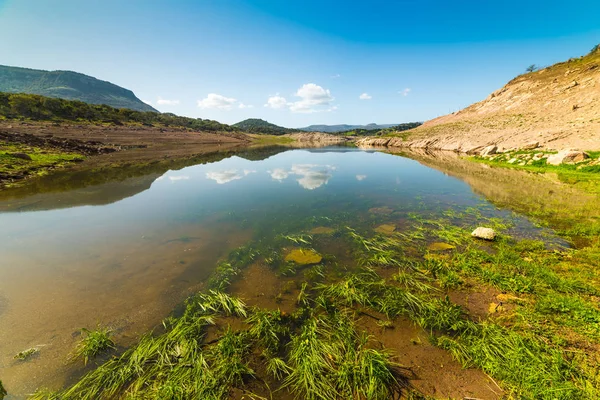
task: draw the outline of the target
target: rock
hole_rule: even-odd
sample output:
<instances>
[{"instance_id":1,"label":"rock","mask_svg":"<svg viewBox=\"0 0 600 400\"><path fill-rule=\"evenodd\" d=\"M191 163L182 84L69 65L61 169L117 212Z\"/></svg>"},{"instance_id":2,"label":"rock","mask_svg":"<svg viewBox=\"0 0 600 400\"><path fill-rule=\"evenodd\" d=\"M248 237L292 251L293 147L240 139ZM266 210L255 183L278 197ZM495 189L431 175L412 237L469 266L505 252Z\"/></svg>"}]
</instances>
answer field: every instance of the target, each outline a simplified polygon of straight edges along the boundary
<instances>
[{"instance_id":1,"label":"rock","mask_svg":"<svg viewBox=\"0 0 600 400\"><path fill-rule=\"evenodd\" d=\"M539 147L539 142L530 142L521 147L522 150L531 150L535 149Z\"/></svg>"},{"instance_id":2,"label":"rock","mask_svg":"<svg viewBox=\"0 0 600 400\"><path fill-rule=\"evenodd\" d=\"M430 251L443 251L453 249L456 247L454 246L446 243L440 242L434 242L436 243L431 243L428 247L429 252Z\"/></svg>"},{"instance_id":3,"label":"rock","mask_svg":"<svg viewBox=\"0 0 600 400\"><path fill-rule=\"evenodd\" d=\"M15 158L21 159L24 160L31 161L32 159L28 154L24 153L10 153L9 155Z\"/></svg>"},{"instance_id":4,"label":"rock","mask_svg":"<svg viewBox=\"0 0 600 400\"><path fill-rule=\"evenodd\" d=\"M395 211L391 208L387 206L382 206L384 207L375 207L368 210L370 212L369 213L381 215L388 215L394 212Z\"/></svg>"},{"instance_id":5,"label":"rock","mask_svg":"<svg viewBox=\"0 0 600 400\"><path fill-rule=\"evenodd\" d=\"M374 230L379 233L383 234L388 235L392 234L396 229L395 225L389 224L384 224L377 226Z\"/></svg>"},{"instance_id":6,"label":"rock","mask_svg":"<svg viewBox=\"0 0 600 400\"><path fill-rule=\"evenodd\" d=\"M511 158L508 162L509 164L513 164L519 160L516 158Z\"/></svg>"},{"instance_id":7,"label":"rock","mask_svg":"<svg viewBox=\"0 0 600 400\"><path fill-rule=\"evenodd\" d=\"M322 261L322 256L314 250L310 249L293 249L285 256L285 261L291 261L297 264L302 265L308 265L317 264Z\"/></svg>"},{"instance_id":8,"label":"rock","mask_svg":"<svg viewBox=\"0 0 600 400\"><path fill-rule=\"evenodd\" d=\"M586 152L581 151L569 149L570 150L563 150L556 154L550 155L547 159L547 164L552 165L569 164L573 164L584 161L590 157Z\"/></svg>"},{"instance_id":9,"label":"rock","mask_svg":"<svg viewBox=\"0 0 600 400\"><path fill-rule=\"evenodd\" d=\"M498 147L495 145L490 145L481 150L480 155L483 157L489 156L497 153Z\"/></svg>"},{"instance_id":10,"label":"rock","mask_svg":"<svg viewBox=\"0 0 600 400\"><path fill-rule=\"evenodd\" d=\"M489 228L482 227L478 227L472 232L471 236L475 237L476 238L487 240L494 240L496 237L496 233L493 229Z\"/></svg>"},{"instance_id":11,"label":"rock","mask_svg":"<svg viewBox=\"0 0 600 400\"><path fill-rule=\"evenodd\" d=\"M489 304L488 309L488 313L491 314L497 313L501 312L505 310L502 304L503 303L495 303L493 302Z\"/></svg>"}]
</instances>

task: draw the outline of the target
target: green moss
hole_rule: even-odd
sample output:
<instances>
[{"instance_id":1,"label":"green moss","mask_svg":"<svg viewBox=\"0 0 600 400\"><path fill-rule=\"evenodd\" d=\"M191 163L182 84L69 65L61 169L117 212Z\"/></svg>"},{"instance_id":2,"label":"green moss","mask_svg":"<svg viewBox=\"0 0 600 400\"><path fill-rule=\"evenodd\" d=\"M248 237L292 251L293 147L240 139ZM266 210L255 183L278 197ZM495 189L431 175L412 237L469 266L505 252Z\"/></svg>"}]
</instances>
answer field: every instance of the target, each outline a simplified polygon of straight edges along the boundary
<instances>
[{"instance_id":1,"label":"green moss","mask_svg":"<svg viewBox=\"0 0 600 400\"><path fill-rule=\"evenodd\" d=\"M293 249L285 256L285 261L293 262L299 265L311 265L320 263L323 258L319 253L312 249L304 249L299 248Z\"/></svg>"},{"instance_id":2,"label":"green moss","mask_svg":"<svg viewBox=\"0 0 600 400\"><path fill-rule=\"evenodd\" d=\"M38 176L47 174L51 169L63 167L76 161L80 161L84 159L83 155L72 153L68 153L28 146L23 144L0 142L0 174L9 177L13 176L17 177L22 176Z\"/></svg>"}]
</instances>

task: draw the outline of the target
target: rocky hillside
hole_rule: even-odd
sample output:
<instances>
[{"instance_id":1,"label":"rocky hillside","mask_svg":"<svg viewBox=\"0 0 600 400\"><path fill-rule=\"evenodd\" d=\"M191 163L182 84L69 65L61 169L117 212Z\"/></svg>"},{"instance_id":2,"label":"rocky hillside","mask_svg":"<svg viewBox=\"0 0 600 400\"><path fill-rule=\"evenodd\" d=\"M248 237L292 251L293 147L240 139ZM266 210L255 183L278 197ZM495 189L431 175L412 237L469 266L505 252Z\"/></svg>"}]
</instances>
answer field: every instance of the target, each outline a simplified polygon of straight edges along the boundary
<instances>
[{"instance_id":1,"label":"rocky hillside","mask_svg":"<svg viewBox=\"0 0 600 400\"><path fill-rule=\"evenodd\" d=\"M105 104L117 108L126 108L138 111L150 111L157 112L157 110L138 99L132 91L108 82L99 80L93 77L70 71L47 71L0 65L0 92L34 94L70 100L78 100L92 104Z\"/></svg>"},{"instance_id":2,"label":"rocky hillside","mask_svg":"<svg viewBox=\"0 0 600 400\"><path fill-rule=\"evenodd\" d=\"M366 125L350 125L346 124L334 125L312 125L305 127L299 129L299 130L311 132L319 132L330 133L343 132L357 129L370 130L377 130L389 128L399 124L379 124L371 123Z\"/></svg>"},{"instance_id":3,"label":"rocky hillside","mask_svg":"<svg viewBox=\"0 0 600 400\"><path fill-rule=\"evenodd\" d=\"M576 148L583 150L600 150L600 47L596 46L589 54L518 76L484 100L455 113L430 120L401 138L365 140L363 144L371 144L403 147L428 148L469 152L476 152L491 144L506 149L537 147L553 150Z\"/></svg>"}]
</instances>

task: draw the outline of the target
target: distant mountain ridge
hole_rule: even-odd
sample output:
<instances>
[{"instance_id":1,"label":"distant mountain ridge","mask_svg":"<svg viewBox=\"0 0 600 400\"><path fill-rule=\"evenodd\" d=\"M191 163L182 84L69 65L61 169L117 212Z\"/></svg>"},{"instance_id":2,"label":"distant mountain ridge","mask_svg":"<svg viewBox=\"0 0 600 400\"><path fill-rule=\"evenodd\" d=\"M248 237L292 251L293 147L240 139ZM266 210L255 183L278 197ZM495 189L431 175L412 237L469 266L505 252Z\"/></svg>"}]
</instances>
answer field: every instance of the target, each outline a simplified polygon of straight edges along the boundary
<instances>
[{"instance_id":1,"label":"distant mountain ridge","mask_svg":"<svg viewBox=\"0 0 600 400\"><path fill-rule=\"evenodd\" d=\"M237 123L232 125L232 126L240 129L246 132L260 134L281 135L291 133L297 133L301 131L297 129L286 128L276 125L264 120L256 118L251 118Z\"/></svg>"},{"instance_id":2,"label":"distant mountain ridge","mask_svg":"<svg viewBox=\"0 0 600 400\"><path fill-rule=\"evenodd\" d=\"M335 132L339 132L348 131L356 129L372 130L390 128L400 124L379 124L371 123L366 125L349 125L345 124L335 125L311 125L307 127L299 128L298 129L303 131L332 133Z\"/></svg>"},{"instance_id":3,"label":"distant mountain ridge","mask_svg":"<svg viewBox=\"0 0 600 400\"><path fill-rule=\"evenodd\" d=\"M70 71L48 71L0 65L0 92L33 94L70 100L77 100L92 104L105 104L117 108L126 108L138 111L145 111L158 112L157 110L142 101L131 91L109 82L100 80L90 76Z\"/></svg>"}]
</instances>

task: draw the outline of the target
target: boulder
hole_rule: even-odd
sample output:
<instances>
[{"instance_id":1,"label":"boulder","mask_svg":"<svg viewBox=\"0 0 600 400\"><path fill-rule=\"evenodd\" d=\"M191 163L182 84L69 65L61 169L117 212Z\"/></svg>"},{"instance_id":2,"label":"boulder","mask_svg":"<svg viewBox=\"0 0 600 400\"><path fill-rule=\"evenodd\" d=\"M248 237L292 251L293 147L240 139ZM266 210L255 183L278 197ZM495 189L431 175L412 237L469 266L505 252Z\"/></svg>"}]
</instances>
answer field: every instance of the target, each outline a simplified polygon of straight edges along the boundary
<instances>
[{"instance_id":1,"label":"boulder","mask_svg":"<svg viewBox=\"0 0 600 400\"><path fill-rule=\"evenodd\" d=\"M576 150L563 150L558 153L551 155L547 158L547 164L551 165L570 164L574 164L585 160L589 158L588 154L582 151Z\"/></svg>"},{"instance_id":2,"label":"boulder","mask_svg":"<svg viewBox=\"0 0 600 400\"><path fill-rule=\"evenodd\" d=\"M531 142L526 144L521 147L522 150L531 150L535 149L539 147L539 142Z\"/></svg>"},{"instance_id":3,"label":"boulder","mask_svg":"<svg viewBox=\"0 0 600 400\"><path fill-rule=\"evenodd\" d=\"M472 232L471 236L475 237L476 238L487 240L494 240L496 237L496 233L493 229L489 228L482 227L478 227Z\"/></svg>"},{"instance_id":4,"label":"boulder","mask_svg":"<svg viewBox=\"0 0 600 400\"><path fill-rule=\"evenodd\" d=\"M498 147L495 145L490 145L481 150L480 155L483 157L490 156L497 153Z\"/></svg>"},{"instance_id":5,"label":"boulder","mask_svg":"<svg viewBox=\"0 0 600 400\"><path fill-rule=\"evenodd\" d=\"M374 230L379 233L386 235L390 235L394 233L396 229L396 226L392 224L384 224L377 226Z\"/></svg>"},{"instance_id":6,"label":"boulder","mask_svg":"<svg viewBox=\"0 0 600 400\"><path fill-rule=\"evenodd\" d=\"M10 153L10 157L11 155L12 157L24 160L31 161L32 159L28 154L24 153Z\"/></svg>"}]
</instances>

